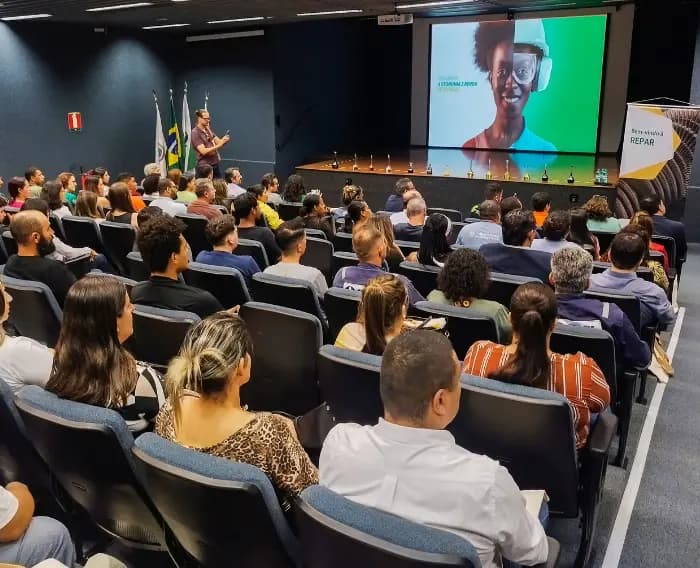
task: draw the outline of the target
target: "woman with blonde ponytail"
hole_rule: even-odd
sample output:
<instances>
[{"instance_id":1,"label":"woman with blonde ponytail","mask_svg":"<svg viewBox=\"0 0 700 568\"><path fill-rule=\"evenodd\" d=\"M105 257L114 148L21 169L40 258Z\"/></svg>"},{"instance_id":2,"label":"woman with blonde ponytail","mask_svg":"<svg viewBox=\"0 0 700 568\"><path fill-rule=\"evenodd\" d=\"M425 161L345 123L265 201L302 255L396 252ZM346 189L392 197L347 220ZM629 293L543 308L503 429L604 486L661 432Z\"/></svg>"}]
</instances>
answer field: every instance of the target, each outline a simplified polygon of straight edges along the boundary
<instances>
[{"instance_id":1,"label":"woman with blonde ponytail","mask_svg":"<svg viewBox=\"0 0 700 568\"><path fill-rule=\"evenodd\" d=\"M401 332L406 316L408 304L408 297L406 289L402 281L394 275L388 274L370 279L362 292L362 296L358 311L357 321L346 324L341 330L335 342L335 346L377 355L382 355L389 341Z\"/></svg>"},{"instance_id":2,"label":"woman with blonde ponytail","mask_svg":"<svg viewBox=\"0 0 700 568\"><path fill-rule=\"evenodd\" d=\"M472 345L465 357L463 371L465 373L507 382L555 391L566 397L571 405L576 433L576 445L579 449L585 445L589 431L591 413L600 413L610 404L610 390L605 378L595 361L581 353L561 355L550 350L550 338L555 326L557 314L556 298L551 288L541 283L529 283L520 286L515 292L511 301L511 319L513 330L512 342L506 346L487 341L481 341Z\"/></svg>"},{"instance_id":3,"label":"woman with blonde ponytail","mask_svg":"<svg viewBox=\"0 0 700 568\"><path fill-rule=\"evenodd\" d=\"M199 322L189 330L178 355L170 363L166 379L167 400L156 420L156 432L161 436L188 448L219 457L250 464L260 468L285 497L296 495L308 486L318 483L318 473L296 437L293 424L285 417L265 412L252 412L240 404L240 388L250 380L252 345L243 320L227 312L219 312Z\"/></svg>"}]
</instances>

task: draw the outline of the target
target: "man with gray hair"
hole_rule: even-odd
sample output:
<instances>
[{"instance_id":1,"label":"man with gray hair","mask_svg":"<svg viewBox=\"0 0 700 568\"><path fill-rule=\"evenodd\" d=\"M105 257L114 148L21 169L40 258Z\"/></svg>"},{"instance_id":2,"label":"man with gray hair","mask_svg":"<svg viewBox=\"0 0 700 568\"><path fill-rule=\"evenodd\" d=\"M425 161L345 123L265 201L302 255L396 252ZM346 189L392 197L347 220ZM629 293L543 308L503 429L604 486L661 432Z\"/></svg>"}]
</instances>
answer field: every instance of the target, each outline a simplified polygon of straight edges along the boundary
<instances>
[{"instance_id":1,"label":"man with gray hair","mask_svg":"<svg viewBox=\"0 0 700 568\"><path fill-rule=\"evenodd\" d=\"M459 233L456 242L456 246L478 250L484 244L494 242L503 243L502 229L500 223L501 219L499 203L494 200L484 200L478 207L480 222L466 224Z\"/></svg>"},{"instance_id":2,"label":"man with gray hair","mask_svg":"<svg viewBox=\"0 0 700 568\"><path fill-rule=\"evenodd\" d=\"M195 180L195 193L197 198L188 205L187 212L190 214L196 214L205 216L209 219L213 219L222 215L222 211L213 206L215 198L215 190L212 181L208 178L199 178Z\"/></svg>"},{"instance_id":3,"label":"man with gray hair","mask_svg":"<svg viewBox=\"0 0 700 568\"><path fill-rule=\"evenodd\" d=\"M554 287L557 296L558 316L559 323L601 329L610 333L614 340L616 355L624 362L626 367L646 368L652 359L649 346L641 340L630 320L617 305L584 296L583 291L589 287L593 264L592 256L581 247L572 247L558 250L552 255L550 281Z\"/></svg>"},{"instance_id":4,"label":"man with gray hair","mask_svg":"<svg viewBox=\"0 0 700 568\"><path fill-rule=\"evenodd\" d=\"M394 226L394 234L396 239L416 242L420 242L427 213L427 207L425 202L422 198L418 197L409 201L406 208L407 222L398 224Z\"/></svg>"},{"instance_id":5,"label":"man with gray hair","mask_svg":"<svg viewBox=\"0 0 700 568\"><path fill-rule=\"evenodd\" d=\"M408 223L407 211L407 207L410 200L417 198L422 198L420 192L414 189L409 189L403 193L402 198L402 210L391 214L390 216L390 220L393 226L403 223Z\"/></svg>"}]
</instances>

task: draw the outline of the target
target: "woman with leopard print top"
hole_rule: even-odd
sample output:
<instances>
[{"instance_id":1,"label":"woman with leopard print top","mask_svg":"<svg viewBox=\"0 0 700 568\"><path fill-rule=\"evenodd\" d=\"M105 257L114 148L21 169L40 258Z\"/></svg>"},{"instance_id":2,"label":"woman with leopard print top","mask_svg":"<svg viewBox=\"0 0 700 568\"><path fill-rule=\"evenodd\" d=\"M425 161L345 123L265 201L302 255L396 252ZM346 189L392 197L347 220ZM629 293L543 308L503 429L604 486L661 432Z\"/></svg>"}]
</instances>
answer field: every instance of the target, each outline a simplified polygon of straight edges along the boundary
<instances>
[{"instance_id":1,"label":"woman with leopard print top","mask_svg":"<svg viewBox=\"0 0 700 568\"><path fill-rule=\"evenodd\" d=\"M310 485L318 484L318 472L297 439L293 423L285 417L265 412L251 412L240 405L240 387L250 380L251 364L251 344L244 322L239 318L226 312L219 312L203 320L189 330L179 354L170 364L166 381L167 401L156 419L156 432L161 436L188 448L219 457L247 463L260 468L285 497L296 495Z\"/></svg>"}]
</instances>

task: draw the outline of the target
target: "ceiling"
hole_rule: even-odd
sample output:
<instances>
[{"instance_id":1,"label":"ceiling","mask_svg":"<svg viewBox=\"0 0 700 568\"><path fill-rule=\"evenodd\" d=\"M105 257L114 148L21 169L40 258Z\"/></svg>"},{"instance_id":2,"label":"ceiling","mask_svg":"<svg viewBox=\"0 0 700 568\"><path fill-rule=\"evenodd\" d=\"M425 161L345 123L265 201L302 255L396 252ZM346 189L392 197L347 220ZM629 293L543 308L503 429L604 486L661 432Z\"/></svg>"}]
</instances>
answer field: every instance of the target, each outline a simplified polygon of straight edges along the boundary
<instances>
[{"instance_id":1,"label":"ceiling","mask_svg":"<svg viewBox=\"0 0 700 568\"><path fill-rule=\"evenodd\" d=\"M274 24L295 21L339 17L370 17L394 12L396 5L419 3L424 0L296 0L65 0L0 0L0 18L42 13L52 14L44 21L79 23L101 26L140 28L138 27L186 23L187 27L177 28L180 32L226 29ZM568 9L607 6L626 3L632 0L473 0L462 4L435 8L401 9L400 13L412 13L417 16L446 16L543 10ZM86 9L141 1L150 1L153 5L105 12L85 12ZM345 15L335 15L296 17L301 13L343 10L347 9L363 10L362 12ZM210 21L255 17L265 19L257 21L235 22L209 24Z\"/></svg>"}]
</instances>

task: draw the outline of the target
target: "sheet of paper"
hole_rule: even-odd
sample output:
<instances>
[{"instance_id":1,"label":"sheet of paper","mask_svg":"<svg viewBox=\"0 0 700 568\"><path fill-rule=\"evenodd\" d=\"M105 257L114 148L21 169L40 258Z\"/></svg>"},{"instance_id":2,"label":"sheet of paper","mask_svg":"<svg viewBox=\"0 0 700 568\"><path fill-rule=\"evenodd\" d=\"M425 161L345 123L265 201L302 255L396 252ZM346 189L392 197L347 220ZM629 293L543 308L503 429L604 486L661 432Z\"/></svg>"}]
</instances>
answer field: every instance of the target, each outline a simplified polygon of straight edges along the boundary
<instances>
[{"instance_id":1,"label":"sheet of paper","mask_svg":"<svg viewBox=\"0 0 700 568\"><path fill-rule=\"evenodd\" d=\"M549 498L544 490L521 490L521 495L525 498L526 504L526 508L530 513L536 517L538 517L541 506L543 502L548 502Z\"/></svg>"}]
</instances>

